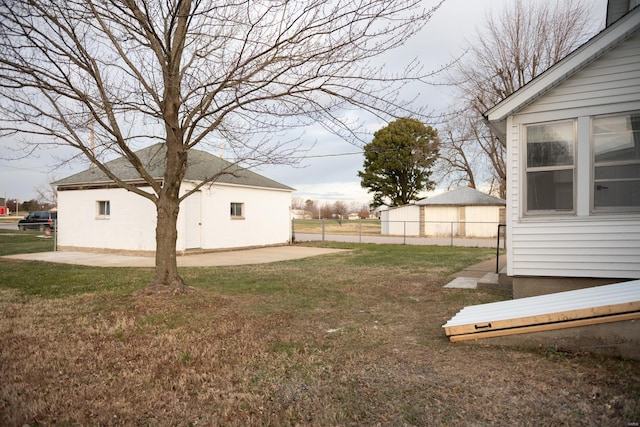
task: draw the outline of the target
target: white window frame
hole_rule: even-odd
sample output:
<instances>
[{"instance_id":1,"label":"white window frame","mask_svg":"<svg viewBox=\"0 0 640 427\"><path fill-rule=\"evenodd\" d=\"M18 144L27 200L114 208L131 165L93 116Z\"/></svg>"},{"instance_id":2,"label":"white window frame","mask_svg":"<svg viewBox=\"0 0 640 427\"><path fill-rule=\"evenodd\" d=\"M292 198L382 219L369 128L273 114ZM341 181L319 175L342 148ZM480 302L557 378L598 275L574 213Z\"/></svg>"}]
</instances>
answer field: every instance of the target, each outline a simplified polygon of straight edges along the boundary
<instances>
[{"instance_id":1,"label":"white window frame","mask_svg":"<svg viewBox=\"0 0 640 427\"><path fill-rule=\"evenodd\" d=\"M96 202L96 218L99 219L106 219L110 218L110 200L99 200L97 201Z\"/></svg>"},{"instance_id":2,"label":"white window frame","mask_svg":"<svg viewBox=\"0 0 640 427\"><path fill-rule=\"evenodd\" d=\"M592 116L590 122L591 141L590 145L591 153L590 206L592 215L619 213L640 212L640 206L609 206L595 207L595 194L597 183L605 184L606 182L625 181L639 181L640 177L634 178L604 179L596 179L596 167L611 167L637 164L640 169L640 159L620 160L602 162L596 163L596 138L594 121L598 119L605 118L636 116L640 116L640 111L627 112Z\"/></svg>"},{"instance_id":3,"label":"white window frame","mask_svg":"<svg viewBox=\"0 0 640 427\"><path fill-rule=\"evenodd\" d=\"M244 213L245 215L245 205L244 203L236 202L231 202L230 205L230 209L231 219L243 219L245 218ZM238 214L238 209L238 207L240 211Z\"/></svg>"},{"instance_id":4,"label":"white window frame","mask_svg":"<svg viewBox=\"0 0 640 427\"><path fill-rule=\"evenodd\" d=\"M577 207L577 171L578 167L577 150L577 118L522 124L522 130L523 139L522 146L522 163L525 166L522 168L521 185L523 197L522 202L524 216L531 217L548 215L561 216L575 216ZM528 147L527 128L535 126L561 124L572 123L573 131L573 165L546 166L528 167ZM532 210L528 205L528 186L529 173L539 172L562 171L565 170L572 170L572 209L542 209Z\"/></svg>"}]
</instances>

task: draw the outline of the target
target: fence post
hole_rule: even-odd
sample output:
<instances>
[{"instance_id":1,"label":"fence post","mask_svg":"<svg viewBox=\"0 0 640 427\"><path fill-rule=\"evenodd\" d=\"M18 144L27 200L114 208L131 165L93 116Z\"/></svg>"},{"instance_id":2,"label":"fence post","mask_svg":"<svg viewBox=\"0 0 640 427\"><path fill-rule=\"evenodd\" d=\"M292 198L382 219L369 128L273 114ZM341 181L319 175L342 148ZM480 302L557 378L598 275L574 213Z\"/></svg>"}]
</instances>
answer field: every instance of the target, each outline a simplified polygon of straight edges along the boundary
<instances>
[{"instance_id":1,"label":"fence post","mask_svg":"<svg viewBox=\"0 0 640 427\"><path fill-rule=\"evenodd\" d=\"M323 217L322 222L322 241L326 240L325 239L325 220Z\"/></svg>"},{"instance_id":2,"label":"fence post","mask_svg":"<svg viewBox=\"0 0 640 427\"><path fill-rule=\"evenodd\" d=\"M403 224L403 244L406 245L406 221L404 221Z\"/></svg>"},{"instance_id":3,"label":"fence post","mask_svg":"<svg viewBox=\"0 0 640 427\"><path fill-rule=\"evenodd\" d=\"M450 246L453 247L453 222L451 222L450 225Z\"/></svg>"}]
</instances>

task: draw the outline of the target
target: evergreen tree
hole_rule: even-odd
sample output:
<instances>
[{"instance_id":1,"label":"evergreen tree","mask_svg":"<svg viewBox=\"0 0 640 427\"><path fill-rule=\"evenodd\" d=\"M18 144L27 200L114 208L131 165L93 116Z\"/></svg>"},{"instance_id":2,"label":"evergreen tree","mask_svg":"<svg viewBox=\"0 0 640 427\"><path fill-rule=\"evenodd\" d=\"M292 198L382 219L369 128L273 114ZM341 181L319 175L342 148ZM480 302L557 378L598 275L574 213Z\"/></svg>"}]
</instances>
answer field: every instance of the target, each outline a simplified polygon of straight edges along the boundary
<instances>
[{"instance_id":1,"label":"evergreen tree","mask_svg":"<svg viewBox=\"0 0 640 427\"><path fill-rule=\"evenodd\" d=\"M372 141L364 147L364 170L357 173L361 180L361 186L373 194L373 208L385 204L389 206L405 205L412 201L418 200L421 192L432 189L435 183L430 178L432 172L431 168L438 157L438 149L439 143L437 130L422 123L418 120L409 118L402 118L394 121L376 132Z\"/></svg>"}]
</instances>

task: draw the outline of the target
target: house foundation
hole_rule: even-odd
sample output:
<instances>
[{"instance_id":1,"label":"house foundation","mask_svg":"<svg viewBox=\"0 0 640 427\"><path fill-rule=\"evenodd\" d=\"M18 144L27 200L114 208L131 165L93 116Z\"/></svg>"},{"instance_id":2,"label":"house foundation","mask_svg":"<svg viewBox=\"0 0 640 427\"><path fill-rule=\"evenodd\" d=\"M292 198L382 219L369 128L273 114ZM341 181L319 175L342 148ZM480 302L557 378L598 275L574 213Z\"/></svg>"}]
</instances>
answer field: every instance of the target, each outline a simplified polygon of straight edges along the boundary
<instances>
[{"instance_id":1,"label":"house foundation","mask_svg":"<svg viewBox=\"0 0 640 427\"><path fill-rule=\"evenodd\" d=\"M587 288L604 285L623 282L635 279L605 278L558 277L520 276L514 276L512 279L513 298L515 299L561 292Z\"/></svg>"}]
</instances>

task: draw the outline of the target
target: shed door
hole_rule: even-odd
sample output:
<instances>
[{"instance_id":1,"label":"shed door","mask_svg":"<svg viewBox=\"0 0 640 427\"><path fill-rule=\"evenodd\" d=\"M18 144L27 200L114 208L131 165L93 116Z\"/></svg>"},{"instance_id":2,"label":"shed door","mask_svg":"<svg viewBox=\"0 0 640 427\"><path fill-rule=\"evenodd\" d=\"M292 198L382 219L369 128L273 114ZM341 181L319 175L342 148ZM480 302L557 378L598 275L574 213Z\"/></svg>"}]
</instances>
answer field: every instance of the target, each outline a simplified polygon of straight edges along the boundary
<instances>
[{"instance_id":1,"label":"shed door","mask_svg":"<svg viewBox=\"0 0 640 427\"><path fill-rule=\"evenodd\" d=\"M186 218L185 249L194 249L201 248L201 192L199 191L191 195L185 200Z\"/></svg>"}]
</instances>

